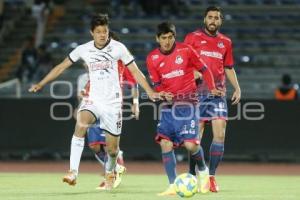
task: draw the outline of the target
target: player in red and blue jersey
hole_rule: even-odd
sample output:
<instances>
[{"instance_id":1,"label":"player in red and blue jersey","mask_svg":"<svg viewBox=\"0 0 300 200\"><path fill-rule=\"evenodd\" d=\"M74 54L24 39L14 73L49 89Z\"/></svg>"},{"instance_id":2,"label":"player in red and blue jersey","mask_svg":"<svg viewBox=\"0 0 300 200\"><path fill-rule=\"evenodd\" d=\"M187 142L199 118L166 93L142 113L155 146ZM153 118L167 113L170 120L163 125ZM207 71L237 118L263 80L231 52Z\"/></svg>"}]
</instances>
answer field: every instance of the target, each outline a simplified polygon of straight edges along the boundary
<instances>
[{"instance_id":1,"label":"player in red and blue jersey","mask_svg":"<svg viewBox=\"0 0 300 200\"><path fill-rule=\"evenodd\" d=\"M163 163L169 180L170 185L165 192L157 194L160 196L172 195L176 194L173 183L176 177L176 161L174 153L174 147L183 146L192 154L192 158L197 164L200 174L202 174L200 191L204 193L210 190L208 186L209 182L208 171L203 156L203 151L200 145L198 133L198 119L196 111L198 100L196 88L196 84L194 78L194 68L201 72L210 92L215 95L222 95L221 91L215 89L213 77L210 71L201 60L196 51L186 44L175 42L176 31L174 24L165 22L158 25L157 30L156 39L159 44L159 47L150 52L147 57L147 67L151 79L157 92L163 91L166 93L165 97L168 101L160 111L160 120L157 126L157 134L155 139L161 145Z\"/></svg>"},{"instance_id":2,"label":"player in red and blue jersey","mask_svg":"<svg viewBox=\"0 0 300 200\"><path fill-rule=\"evenodd\" d=\"M234 89L234 92L231 99L233 104L237 104L240 100L241 96L241 92L234 68L233 69L234 63L232 49L232 43L231 39L218 31L222 24L222 13L219 7L212 6L207 8L204 14L204 29L200 29L188 34L185 39L185 43L190 45L195 49L212 73L214 77L216 88L226 91L225 83L226 75ZM210 93L206 82L198 85L198 90L200 102L200 115L201 119L200 124L200 138L204 130L205 121L211 121L213 133L213 140L210 149L210 160L209 164L210 182L210 192L217 192L219 188L215 180L215 173L224 153L224 145L226 124L228 113L226 97L216 96ZM191 158L190 167L190 173L195 174L195 167L196 165Z\"/></svg>"}]
</instances>

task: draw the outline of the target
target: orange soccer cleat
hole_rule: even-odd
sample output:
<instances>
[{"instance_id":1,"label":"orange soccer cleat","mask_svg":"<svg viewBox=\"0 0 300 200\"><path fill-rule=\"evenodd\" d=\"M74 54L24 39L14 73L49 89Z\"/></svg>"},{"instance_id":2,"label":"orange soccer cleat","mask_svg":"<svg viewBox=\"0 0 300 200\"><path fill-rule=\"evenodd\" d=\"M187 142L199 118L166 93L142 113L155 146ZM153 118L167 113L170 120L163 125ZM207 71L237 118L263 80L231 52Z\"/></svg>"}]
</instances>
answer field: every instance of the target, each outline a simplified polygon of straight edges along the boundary
<instances>
[{"instance_id":1,"label":"orange soccer cleat","mask_svg":"<svg viewBox=\"0 0 300 200\"><path fill-rule=\"evenodd\" d=\"M219 190L219 186L218 186L214 176L210 176L209 178L210 184L210 191L213 192L218 192Z\"/></svg>"},{"instance_id":2,"label":"orange soccer cleat","mask_svg":"<svg viewBox=\"0 0 300 200\"><path fill-rule=\"evenodd\" d=\"M113 189L114 184L116 180L116 175L114 171L112 172L107 172L105 175L105 188L106 190L110 190Z\"/></svg>"},{"instance_id":3,"label":"orange soccer cleat","mask_svg":"<svg viewBox=\"0 0 300 200\"><path fill-rule=\"evenodd\" d=\"M76 185L77 173L74 171L69 171L63 178L63 182L65 182L72 186L75 186Z\"/></svg>"}]
</instances>

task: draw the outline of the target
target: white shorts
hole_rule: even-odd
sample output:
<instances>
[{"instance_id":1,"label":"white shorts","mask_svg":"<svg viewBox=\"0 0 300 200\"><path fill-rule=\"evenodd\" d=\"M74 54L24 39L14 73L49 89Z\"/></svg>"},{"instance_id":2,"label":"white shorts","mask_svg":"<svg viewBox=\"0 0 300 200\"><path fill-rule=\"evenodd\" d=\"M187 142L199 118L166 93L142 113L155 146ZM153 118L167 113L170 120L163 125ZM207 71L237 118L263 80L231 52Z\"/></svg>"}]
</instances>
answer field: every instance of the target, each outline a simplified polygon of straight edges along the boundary
<instances>
[{"instance_id":1,"label":"white shorts","mask_svg":"<svg viewBox=\"0 0 300 200\"><path fill-rule=\"evenodd\" d=\"M83 99L79 107L78 112L85 110L89 111L95 116L96 120L100 120L100 128L107 131L113 135L119 136L121 134L122 124L122 103L120 102L121 103L106 104L102 102L96 103L96 101L94 101L87 99Z\"/></svg>"}]
</instances>

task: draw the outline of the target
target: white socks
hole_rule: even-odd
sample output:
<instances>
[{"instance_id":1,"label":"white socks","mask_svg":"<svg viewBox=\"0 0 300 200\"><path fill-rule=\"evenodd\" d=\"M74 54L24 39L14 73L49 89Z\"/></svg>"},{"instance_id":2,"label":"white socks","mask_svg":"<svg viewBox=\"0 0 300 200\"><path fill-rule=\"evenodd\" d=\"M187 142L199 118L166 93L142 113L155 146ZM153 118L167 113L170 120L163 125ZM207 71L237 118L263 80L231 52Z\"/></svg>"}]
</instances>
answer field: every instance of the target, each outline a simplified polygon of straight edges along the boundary
<instances>
[{"instance_id":1,"label":"white socks","mask_svg":"<svg viewBox=\"0 0 300 200\"><path fill-rule=\"evenodd\" d=\"M108 159L106 165L105 163L105 168L106 172L111 172L115 169L117 161L117 157L119 156L111 157L108 153L107 157L108 155Z\"/></svg>"},{"instance_id":2,"label":"white socks","mask_svg":"<svg viewBox=\"0 0 300 200\"><path fill-rule=\"evenodd\" d=\"M70 169L71 171L75 171L76 175L78 174L79 166L81 157L84 147L85 138L81 138L73 135L71 142L71 146L70 161Z\"/></svg>"}]
</instances>

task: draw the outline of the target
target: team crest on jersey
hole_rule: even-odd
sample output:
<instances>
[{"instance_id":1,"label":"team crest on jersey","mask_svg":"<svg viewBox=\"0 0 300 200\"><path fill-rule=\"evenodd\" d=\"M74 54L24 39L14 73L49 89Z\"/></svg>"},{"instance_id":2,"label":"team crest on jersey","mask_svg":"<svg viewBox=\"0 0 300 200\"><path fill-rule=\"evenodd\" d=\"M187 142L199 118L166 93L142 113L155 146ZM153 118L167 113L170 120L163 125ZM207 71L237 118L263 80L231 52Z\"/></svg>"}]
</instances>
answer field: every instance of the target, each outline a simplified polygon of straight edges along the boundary
<instances>
[{"instance_id":1,"label":"team crest on jersey","mask_svg":"<svg viewBox=\"0 0 300 200\"><path fill-rule=\"evenodd\" d=\"M159 55L152 55L152 60L155 60L159 58Z\"/></svg>"},{"instance_id":2,"label":"team crest on jersey","mask_svg":"<svg viewBox=\"0 0 300 200\"><path fill-rule=\"evenodd\" d=\"M181 56L180 55L176 57L175 63L178 64L182 64L183 62L183 60Z\"/></svg>"},{"instance_id":3,"label":"team crest on jersey","mask_svg":"<svg viewBox=\"0 0 300 200\"><path fill-rule=\"evenodd\" d=\"M218 42L217 46L220 48L224 48L224 46L223 42Z\"/></svg>"}]
</instances>

